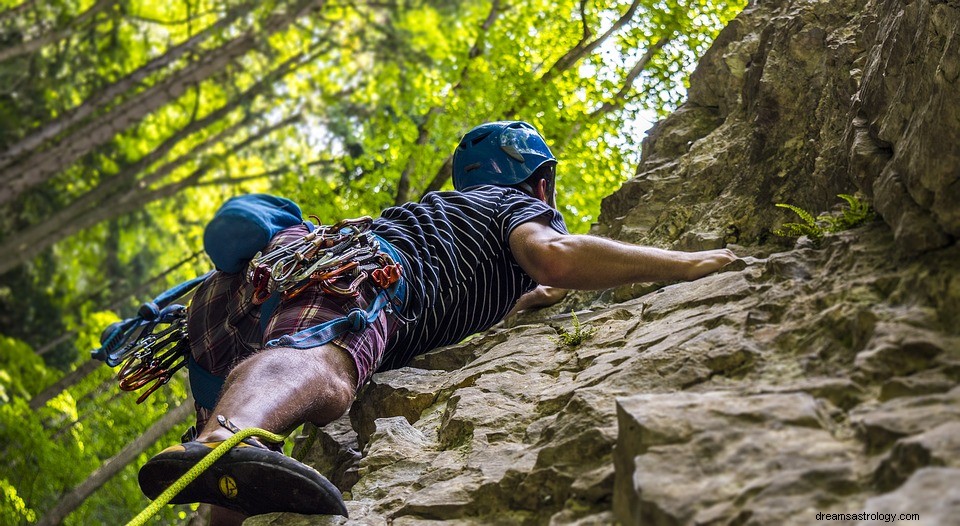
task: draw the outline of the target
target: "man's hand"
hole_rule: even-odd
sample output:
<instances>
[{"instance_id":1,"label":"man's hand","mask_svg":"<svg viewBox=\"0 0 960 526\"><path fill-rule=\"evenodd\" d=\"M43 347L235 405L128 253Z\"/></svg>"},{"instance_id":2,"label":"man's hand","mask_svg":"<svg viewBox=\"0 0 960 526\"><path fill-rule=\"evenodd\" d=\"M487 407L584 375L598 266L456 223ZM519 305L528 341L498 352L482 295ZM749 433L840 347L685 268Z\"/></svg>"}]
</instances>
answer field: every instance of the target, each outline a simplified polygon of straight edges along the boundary
<instances>
[{"instance_id":1,"label":"man's hand","mask_svg":"<svg viewBox=\"0 0 960 526\"><path fill-rule=\"evenodd\" d=\"M719 270L728 264L738 259L736 255L728 249L712 250L688 253L692 263L688 275L687 280L692 281L710 274Z\"/></svg>"},{"instance_id":2,"label":"man's hand","mask_svg":"<svg viewBox=\"0 0 960 526\"><path fill-rule=\"evenodd\" d=\"M521 296L515 305L505 317L508 318L524 310L532 308L540 308L550 306L555 304L562 300L567 294L569 290L552 287L541 286Z\"/></svg>"}]
</instances>

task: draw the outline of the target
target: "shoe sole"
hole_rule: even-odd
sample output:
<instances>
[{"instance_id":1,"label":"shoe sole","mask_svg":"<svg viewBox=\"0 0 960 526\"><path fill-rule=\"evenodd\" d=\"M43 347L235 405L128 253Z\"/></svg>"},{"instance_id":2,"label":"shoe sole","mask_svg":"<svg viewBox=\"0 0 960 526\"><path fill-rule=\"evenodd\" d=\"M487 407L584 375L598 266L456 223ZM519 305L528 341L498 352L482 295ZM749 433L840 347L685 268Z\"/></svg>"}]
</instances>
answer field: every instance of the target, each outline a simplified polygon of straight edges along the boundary
<instances>
[{"instance_id":1,"label":"shoe sole","mask_svg":"<svg viewBox=\"0 0 960 526\"><path fill-rule=\"evenodd\" d=\"M200 502L232 509L248 515L282 512L305 514L347 515L347 510L338 489L312 468L279 453L255 447L239 446L228 452L173 498L170 504L183 504ZM157 497L212 450L201 445L184 450L161 453L146 463L140 471L138 479L143 493L152 500ZM208 451L199 450L200 446Z\"/></svg>"}]
</instances>

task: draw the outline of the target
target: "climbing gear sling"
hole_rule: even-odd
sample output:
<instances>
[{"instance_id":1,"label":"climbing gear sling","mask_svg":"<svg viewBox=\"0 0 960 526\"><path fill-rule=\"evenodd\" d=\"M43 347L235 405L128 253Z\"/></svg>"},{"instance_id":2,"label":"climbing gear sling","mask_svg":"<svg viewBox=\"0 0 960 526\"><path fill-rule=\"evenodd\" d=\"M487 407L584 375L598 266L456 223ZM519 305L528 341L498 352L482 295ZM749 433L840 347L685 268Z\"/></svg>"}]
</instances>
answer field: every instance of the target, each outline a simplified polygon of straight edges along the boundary
<instances>
[{"instance_id":1,"label":"climbing gear sling","mask_svg":"<svg viewBox=\"0 0 960 526\"><path fill-rule=\"evenodd\" d=\"M264 349L287 347L302 349L321 346L348 332L361 332L385 310L403 319L402 308L406 292L406 283L402 276L399 253L388 242L368 231L372 221L369 217L341 222L330 227L320 227L297 242L279 247L267 254L257 254L249 263L248 278L253 286L253 302L261 301L266 307L266 299L279 295L294 296L311 284L315 284L328 294L342 296L357 296L361 285L369 279L380 289L366 309L355 308L342 317L266 342ZM209 409L214 407L225 379L206 371L190 357L187 365L194 398L202 406ZM269 318L269 313L261 312L261 322Z\"/></svg>"}]
</instances>

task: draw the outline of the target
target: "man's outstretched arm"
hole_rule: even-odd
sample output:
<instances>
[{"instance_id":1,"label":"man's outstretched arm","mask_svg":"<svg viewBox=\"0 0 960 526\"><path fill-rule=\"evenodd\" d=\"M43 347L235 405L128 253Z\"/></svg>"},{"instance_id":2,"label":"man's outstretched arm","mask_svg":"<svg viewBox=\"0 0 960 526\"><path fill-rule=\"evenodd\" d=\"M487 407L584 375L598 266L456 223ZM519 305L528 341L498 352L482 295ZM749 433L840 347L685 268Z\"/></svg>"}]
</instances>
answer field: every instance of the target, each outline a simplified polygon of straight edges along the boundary
<instances>
[{"instance_id":1,"label":"man's outstretched arm","mask_svg":"<svg viewBox=\"0 0 960 526\"><path fill-rule=\"evenodd\" d=\"M519 226L512 232L509 240L511 249L519 265L540 284L559 288L587 290L608 288L632 283L683 280L694 280L716 271L738 258L729 249L694 252L674 251L628 244L590 235L564 235L539 222L528 222Z\"/></svg>"}]
</instances>

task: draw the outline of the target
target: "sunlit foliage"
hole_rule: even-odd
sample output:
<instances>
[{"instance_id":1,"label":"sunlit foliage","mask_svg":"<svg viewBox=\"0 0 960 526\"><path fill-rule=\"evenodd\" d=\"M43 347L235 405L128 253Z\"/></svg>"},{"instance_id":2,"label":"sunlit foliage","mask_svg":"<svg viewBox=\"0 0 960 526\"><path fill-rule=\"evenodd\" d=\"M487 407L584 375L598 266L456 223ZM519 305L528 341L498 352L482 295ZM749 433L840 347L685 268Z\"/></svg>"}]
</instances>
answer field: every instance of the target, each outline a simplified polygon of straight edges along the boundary
<instances>
[{"instance_id":1,"label":"sunlit foliage","mask_svg":"<svg viewBox=\"0 0 960 526\"><path fill-rule=\"evenodd\" d=\"M464 0L393 0L373 2L341 0L0 0L0 447L6 467L0 479L0 523L25 524L41 519L55 502L187 394L180 379L141 406L118 393L106 366L83 377L34 412L27 402L65 373L83 365L103 326L173 284L203 272L209 264L200 252L203 226L219 204L237 193L260 191L286 195L326 221L380 211L433 190L450 189L449 158L458 139L468 128L488 120L521 119L539 126L559 159L558 203L572 231L584 233L597 218L600 201L633 173L639 156L642 121L664 115L681 102L690 70L723 25L744 6L746 0ZM111 524L126 521L143 505L132 464L68 517L67 524ZM178 510L165 510L165 521L178 521Z\"/></svg>"}]
</instances>

